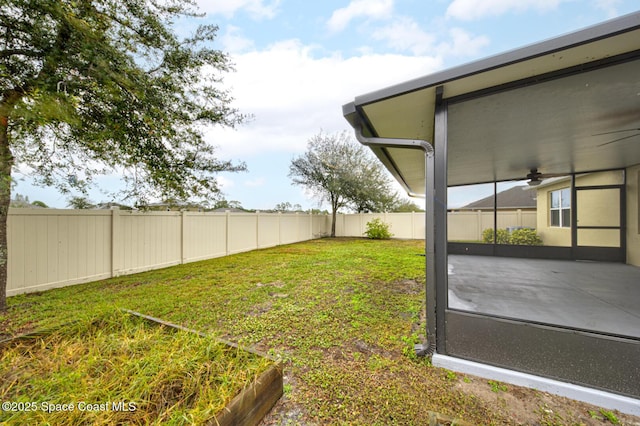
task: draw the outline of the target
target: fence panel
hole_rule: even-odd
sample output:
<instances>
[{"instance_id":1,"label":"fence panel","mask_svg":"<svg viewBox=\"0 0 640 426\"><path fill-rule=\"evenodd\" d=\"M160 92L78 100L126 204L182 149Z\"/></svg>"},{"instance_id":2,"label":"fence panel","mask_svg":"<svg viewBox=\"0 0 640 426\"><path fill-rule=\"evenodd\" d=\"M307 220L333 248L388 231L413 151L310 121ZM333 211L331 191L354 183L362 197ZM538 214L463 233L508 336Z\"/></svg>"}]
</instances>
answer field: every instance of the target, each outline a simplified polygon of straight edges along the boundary
<instances>
[{"instance_id":1,"label":"fence panel","mask_svg":"<svg viewBox=\"0 0 640 426\"><path fill-rule=\"evenodd\" d=\"M259 214L258 219L258 248L272 247L280 244L280 230L281 214Z\"/></svg>"},{"instance_id":2,"label":"fence panel","mask_svg":"<svg viewBox=\"0 0 640 426\"><path fill-rule=\"evenodd\" d=\"M227 218L226 214L214 213L203 213L189 212L184 214L183 233L183 262L190 262L223 256L227 255Z\"/></svg>"},{"instance_id":3,"label":"fence panel","mask_svg":"<svg viewBox=\"0 0 640 426\"><path fill-rule=\"evenodd\" d=\"M238 253L255 249L258 247L258 223L256 214L236 213L227 213L229 221L228 224L228 254Z\"/></svg>"},{"instance_id":4,"label":"fence panel","mask_svg":"<svg viewBox=\"0 0 640 426\"><path fill-rule=\"evenodd\" d=\"M7 226L9 251L8 256L7 296L27 291L38 291L65 285L101 279L111 275L111 240L110 235L111 213L98 211L80 215L72 211L56 210L17 209L10 209Z\"/></svg>"},{"instance_id":5,"label":"fence panel","mask_svg":"<svg viewBox=\"0 0 640 426\"><path fill-rule=\"evenodd\" d=\"M176 265L182 262L181 244L182 234L182 216L180 212L120 212L115 209L113 214L118 216L118 225L112 230L114 240L118 242L113 254L114 258L114 275L127 274Z\"/></svg>"}]
</instances>

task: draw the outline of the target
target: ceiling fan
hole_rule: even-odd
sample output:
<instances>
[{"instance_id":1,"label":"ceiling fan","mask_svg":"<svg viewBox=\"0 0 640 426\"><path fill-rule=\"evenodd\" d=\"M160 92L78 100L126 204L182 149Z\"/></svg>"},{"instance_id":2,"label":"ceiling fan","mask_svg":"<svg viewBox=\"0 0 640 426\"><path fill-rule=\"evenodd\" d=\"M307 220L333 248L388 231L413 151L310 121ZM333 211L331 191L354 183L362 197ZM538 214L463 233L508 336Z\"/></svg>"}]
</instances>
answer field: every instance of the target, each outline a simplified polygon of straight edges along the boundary
<instances>
[{"instance_id":1,"label":"ceiling fan","mask_svg":"<svg viewBox=\"0 0 640 426\"><path fill-rule=\"evenodd\" d=\"M633 134L621 137L608 142L603 143L598 145L598 147L599 147L611 144L635 137L640 136L640 128L633 128L629 129L625 129L607 132L595 134L593 136L607 135L612 134L628 132L638 132Z\"/></svg>"},{"instance_id":2,"label":"ceiling fan","mask_svg":"<svg viewBox=\"0 0 640 426\"><path fill-rule=\"evenodd\" d=\"M540 173L537 168L532 168L529 174L526 175L526 179L529 179L528 186L537 186L541 184L542 180L550 178L557 177L566 176L566 174Z\"/></svg>"}]
</instances>

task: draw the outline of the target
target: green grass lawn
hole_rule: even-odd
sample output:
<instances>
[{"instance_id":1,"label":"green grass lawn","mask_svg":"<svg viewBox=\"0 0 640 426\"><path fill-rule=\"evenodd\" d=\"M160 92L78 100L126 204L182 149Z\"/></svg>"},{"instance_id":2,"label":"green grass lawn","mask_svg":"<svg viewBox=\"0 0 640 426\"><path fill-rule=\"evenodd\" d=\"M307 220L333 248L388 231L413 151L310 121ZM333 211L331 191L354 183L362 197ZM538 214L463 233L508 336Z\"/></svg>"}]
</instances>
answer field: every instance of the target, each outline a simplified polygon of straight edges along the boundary
<instances>
[{"instance_id":1,"label":"green grass lawn","mask_svg":"<svg viewBox=\"0 0 640 426\"><path fill-rule=\"evenodd\" d=\"M412 345L419 341L424 325L420 320L425 298L423 241L347 239L322 239L267 249L39 293L10 297L8 313L0 314L0 328L6 336L41 328L48 328L74 320L105 315L117 308L126 308L258 349L282 360L285 370L285 394L270 421L277 424L426 424L429 411L460 417L472 424L517 424L505 391L496 392L497 402L490 402L463 389L472 381L492 394L490 384L477 378L465 377L431 366L425 359L415 359ZM532 416L545 424L566 424L546 422L550 400L535 400L529 410Z\"/></svg>"},{"instance_id":2,"label":"green grass lawn","mask_svg":"<svg viewBox=\"0 0 640 426\"><path fill-rule=\"evenodd\" d=\"M89 321L76 321L47 332L5 342L0 359L0 390L2 401L16 402L16 408L0 411L0 421L18 424L86 424L103 425L126 424L203 424L222 411L237 394L275 363L267 358L229 346L217 340L191 332L166 326L117 310Z\"/></svg>"}]
</instances>

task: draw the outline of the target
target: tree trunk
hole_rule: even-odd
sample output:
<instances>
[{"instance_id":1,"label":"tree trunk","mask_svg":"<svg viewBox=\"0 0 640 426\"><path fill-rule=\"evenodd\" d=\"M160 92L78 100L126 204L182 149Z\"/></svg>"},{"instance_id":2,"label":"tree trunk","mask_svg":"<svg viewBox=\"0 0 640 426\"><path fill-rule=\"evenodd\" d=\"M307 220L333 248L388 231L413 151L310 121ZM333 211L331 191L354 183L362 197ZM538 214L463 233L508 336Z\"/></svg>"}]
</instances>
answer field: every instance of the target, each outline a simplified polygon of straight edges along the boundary
<instances>
[{"instance_id":1,"label":"tree trunk","mask_svg":"<svg viewBox=\"0 0 640 426\"><path fill-rule=\"evenodd\" d=\"M335 238L336 230L337 206L337 198L332 195L331 200L332 209L332 213L331 236L333 238Z\"/></svg>"},{"instance_id":2,"label":"tree trunk","mask_svg":"<svg viewBox=\"0 0 640 426\"><path fill-rule=\"evenodd\" d=\"M7 222L11 193L11 170L13 163L13 159L9 147L7 123L7 117L0 116L0 312L6 310L6 294L7 284L8 262L7 229Z\"/></svg>"},{"instance_id":3,"label":"tree trunk","mask_svg":"<svg viewBox=\"0 0 640 426\"><path fill-rule=\"evenodd\" d=\"M5 311L7 307L6 298L8 271L7 219L11 196L11 173L14 160L10 149L8 129L9 113L21 95L15 91L4 94L0 107L0 312Z\"/></svg>"}]
</instances>

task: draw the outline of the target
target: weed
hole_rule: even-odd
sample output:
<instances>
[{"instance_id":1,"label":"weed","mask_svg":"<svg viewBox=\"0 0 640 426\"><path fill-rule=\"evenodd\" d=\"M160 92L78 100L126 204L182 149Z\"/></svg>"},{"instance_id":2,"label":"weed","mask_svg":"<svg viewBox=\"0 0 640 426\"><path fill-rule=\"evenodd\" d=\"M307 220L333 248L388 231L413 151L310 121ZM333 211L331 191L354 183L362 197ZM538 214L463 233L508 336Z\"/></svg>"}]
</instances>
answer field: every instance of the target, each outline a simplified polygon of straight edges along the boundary
<instances>
[{"instance_id":1,"label":"weed","mask_svg":"<svg viewBox=\"0 0 640 426\"><path fill-rule=\"evenodd\" d=\"M491 391L496 393L501 392L499 391L505 392L508 390L507 386L498 381L489 380L488 383L491 387Z\"/></svg>"},{"instance_id":2,"label":"weed","mask_svg":"<svg viewBox=\"0 0 640 426\"><path fill-rule=\"evenodd\" d=\"M618 419L613 412L604 409L600 409L600 414L610 422L615 425L621 424L620 423Z\"/></svg>"}]
</instances>

